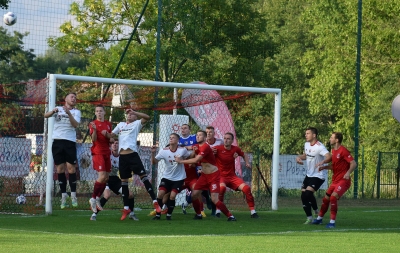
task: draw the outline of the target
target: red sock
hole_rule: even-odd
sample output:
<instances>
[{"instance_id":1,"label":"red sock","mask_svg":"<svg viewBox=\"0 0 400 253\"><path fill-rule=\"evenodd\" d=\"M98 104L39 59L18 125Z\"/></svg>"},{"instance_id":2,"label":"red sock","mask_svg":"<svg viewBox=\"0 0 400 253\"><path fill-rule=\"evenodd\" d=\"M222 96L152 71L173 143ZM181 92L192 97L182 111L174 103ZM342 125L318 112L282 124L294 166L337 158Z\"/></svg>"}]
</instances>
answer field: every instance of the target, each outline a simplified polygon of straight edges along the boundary
<instances>
[{"instance_id":1,"label":"red sock","mask_svg":"<svg viewBox=\"0 0 400 253\"><path fill-rule=\"evenodd\" d=\"M101 196L101 195L103 192L105 188L105 186L106 184L98 182L97 180L94 185L94 189L93 191L92 198L96 199L96 197ZM103 187L104 185L104 189Z\"/></svg>"},{"instance_id":2,"label":"red sock","mask_svg":"<svg viewBox=\"0 0 400 253\"><path fill-rule=\"evenodd\" d=\"M246 201L248 205L250 210L254 210L255 205L253 195L252 195L250 187L247 185L245 185L242 190L246 197Z\"/></svg>"},{"instance_id":3,"label":"red sock","mask_svg":"<svg viewBox=\"0 0 400 253\"><path fill-rule=\"evenodd\" d=\"M101 188L99 194L98 193L97 197L100 197L104 191L106 187L106 183L102 183L101 186Z\"/></svg>"},{"instance_id":4,"label":"red sock","mask_svg":"<svg viewBox=\"0 0 400 253\"><path fill-rule=\"evenodd\" d=\"M219 201L223 202L224 198L224 195L226 191L226 186L220 186L219 199Z\"/></svg>"},{"instance_id":5,"label":"red sock","mask_svg":"<svg viewBox=\"0 0 400 253\"><path fill-rule=\"evenodd\" d=\"M232 216L231 212L229 211L223 202L219 201L216 204L217 209L221 210L221 212L225 214L228 217Z\"/></svg>"},{"instance_id":6,"label":"red sock","mask_svg":"<svg viewBox=\"0 0 400 253\"><path fill-rule=\"evenodd\" d=\"M338 208L337 203L338 202L336 197L332 196L330 198L331 206L331 210L330 219L332 220L336 220L336 216Z\"/></svg>"},{"instance_id":7,"label":"red sock","mask_svg":"<svg viewBox=\"0 0 400 253\"><path fill-rule=\"evenodd\" d=\"M320 211L318 215L321 217L323 217L327 211L329 207L330 200L325 198L325 196L322 201L324 203L322 203Z\"/></svg>"},{"instance_id":8,"label":"red sock","mask_svg":"<svg viewBox=\"0 0 400 253\"><path fill-rule=\"evenodd\" d=\"M192 204L194 209L196 213L196 214L200 215L202 210L201 208L202 204L200 200L198 199L194 200L192 200Z\"/></svg>"}]
</instances>

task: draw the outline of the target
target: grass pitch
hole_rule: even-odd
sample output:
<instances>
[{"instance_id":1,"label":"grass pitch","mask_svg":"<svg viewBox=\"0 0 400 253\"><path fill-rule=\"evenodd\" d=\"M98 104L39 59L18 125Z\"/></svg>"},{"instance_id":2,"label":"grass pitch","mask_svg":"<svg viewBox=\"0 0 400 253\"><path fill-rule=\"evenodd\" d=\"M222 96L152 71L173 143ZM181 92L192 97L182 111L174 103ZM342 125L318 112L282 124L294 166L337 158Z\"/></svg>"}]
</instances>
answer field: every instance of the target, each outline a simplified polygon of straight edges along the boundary
<instances>
[{"instance_id":1,"label":"grass pitch","mask_svg":"<svg viewBox=\"0 0 400 253\"><path fill-rule=\"evenodd\" d=\"M217 218L211 217L207 211L208 216L202 220L192 220L194 214L192 209L185 216L179 207L175 209L172 221L162 220L154 221L148 215L150 210L137 211L136 214L141 221L125 220L120 222L120 212L116 210L105 210L98 215L97 221L89 221L91 211L75 210L56 211L51 215L47 216L33 215L0 215L0 252L120 252L124 251L133 252L295 252L400 252L400 201L380 201L340 200L337 218L337 229L326 229L324 225L303 225L305 216L298 199L292 199L287 205L280 206L279 211L259 212L261 219L251 219L249 212L232 210L238 221L229 223L225 217ZM329 221L328 213L323 224Z\"/></svg>"}]
</instances>

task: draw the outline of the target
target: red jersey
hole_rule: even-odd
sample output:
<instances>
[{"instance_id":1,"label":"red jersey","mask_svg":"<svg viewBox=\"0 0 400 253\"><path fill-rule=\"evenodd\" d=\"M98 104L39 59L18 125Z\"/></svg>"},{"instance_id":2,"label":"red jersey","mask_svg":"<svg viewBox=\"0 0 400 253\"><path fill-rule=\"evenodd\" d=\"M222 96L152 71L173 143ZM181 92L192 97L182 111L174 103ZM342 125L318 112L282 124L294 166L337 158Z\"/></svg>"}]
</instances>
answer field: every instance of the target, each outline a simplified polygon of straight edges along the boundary
<instances>
[{"instance_id":1,"label":"red jersey","mask_svg":"<svg viewBox=\"0 0 400 253\"><path fill-rule=\"evenodd\" d=\"M236 153L240 156L244 157L244 153L239 147L232 145L230 150L226 149L224 145L220 145L213 148L217 150L217 152L215 155L216 160L218 169L220 170L221 176L221 177L236 176L235 169L235 162L234 153Z\"/></svg>"},{"instance_id":2,"label":"red jersey","mask_svg":"<svg viewBox=\"0 0 400 253\"><path fill-rule=\"evenodd\" d=\"M215 166L216 166L216 162L215 157L211 148L207 143L203 143L202 147L198 144L193 145L193 147L195 146L198 148L194 150L196 155L200 155L203 157L200 162L203 163L209 163Z\"/></svg>"},{"instance_id":3,"label":"red jersey","mask_svg":"<svg viewBox=\"0 0 400 253\"><path fill-rule=\"evenodd\" d=\"M350 162L354 160L350 153L344 146L340 146L338 150L332 149L332 173L333 171L332 181L333 183L341 180L348 170L349 170L350 166Z\"/></svg>"},{"instance_id":4,"label":"red jersey","mask_svg":"<svg viewBox=\"0 0 400 253\"><path fill-rule=\"evenodd\" d=\"M110 122L106 120L102 122L98 120L94 120L93 122L95 123L96 127L97 140L93 142L93 144L91 148L92 155L107 155L111 154L111 152L109 144L109 139L104 136L101 132L105 130L109 133L111 133L112 126ZM93 130L91 124L89 124L90 133L92 136Z\"/></svg>"}]
</instances>

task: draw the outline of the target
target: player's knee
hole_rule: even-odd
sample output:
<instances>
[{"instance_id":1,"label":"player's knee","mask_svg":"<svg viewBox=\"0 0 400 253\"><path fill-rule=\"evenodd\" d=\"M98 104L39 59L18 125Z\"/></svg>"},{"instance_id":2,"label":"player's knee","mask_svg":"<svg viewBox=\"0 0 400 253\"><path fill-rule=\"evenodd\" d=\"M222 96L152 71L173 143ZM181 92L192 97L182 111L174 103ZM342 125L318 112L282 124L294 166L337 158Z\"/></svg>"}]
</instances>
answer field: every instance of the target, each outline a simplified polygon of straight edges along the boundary
<instances>
[{"instance_id":1,"label":"player's knee","mask_svg":"<svg viewBox=\"0 0 400 253\"><path fill-rule=\"evenodd\" d=\"M305 192L305 196L307 200L312 200L314 197L314 192L312 191L306 190Z\"/></svg>"},{"instance_id":2,"label":"player's knee","mask_svg":"<svg viewBox=\"0 0 400 253\"><path fill-rule=\"evenodd\" d=\"M330 197L330 201L333 201L339 199L339 198L338 194L333 193Z\"/></svg>"},{"instance_id":3,"label":"player's knee","mask_svg":"<svg viewBox=\"0 0 400 253\"><path fill-rule=\"evenodd\" d=\"M306 201L306 195L305 191L302 191L301 195L301 199L303 202Z\"/></svg>"},{"instance_id":4,"label":"player's knee","mask_svg":"<svg viewBox=\"0 0 400 253\"><path fill-rule=\"evenodd\" d=\"M329 204L330 202L330 196L325 196L322 201L324 204Z\"/></svg>"},{"instance_id":5,"label":"player's knee","mask_svg":"<svg viewBox=\"0 0 400 253\"><path fill-rule=\"evenodd\" d=\"M242 191L246 194L251 194L251 190L249 186L248 185L244 185L242 189Z\"/></svg>"}]
</instances>

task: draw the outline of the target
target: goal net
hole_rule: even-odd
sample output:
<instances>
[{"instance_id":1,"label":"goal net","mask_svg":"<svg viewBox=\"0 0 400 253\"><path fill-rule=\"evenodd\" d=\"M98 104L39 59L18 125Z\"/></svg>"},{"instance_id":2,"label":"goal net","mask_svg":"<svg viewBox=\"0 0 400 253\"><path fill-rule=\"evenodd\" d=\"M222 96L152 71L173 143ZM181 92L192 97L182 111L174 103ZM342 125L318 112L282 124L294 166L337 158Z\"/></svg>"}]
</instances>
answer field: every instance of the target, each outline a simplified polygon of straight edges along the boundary
<instances>
[{"instance_id":1,"label":"goal net","mask_svg":"<svg viewBox=\"0 0 400 253\"><path fill-rule=\"evenodd\" d=\"M50 75L50 79L21 84L3 85L3 89L14 90L20 89L19 97L5 96L1 97L7 103L1 103L1 144L0 177L1 211L6 212L43 213L51 213L53 209L60 209L61 194L51 153L53 118L44 119L43 114L56 106L62 106L67 92L76 92L78 100L77 107L82 113L81 121L77 129L77 186L78 208L88 209L88 200L91 196L97 173L93 168L90 148L92 144L87 125L94 119L94 109L96 104L103 104L106 109L106 119L112 122L113 127L120 122L125 121L124 110L130 108L147 114L152 118L143 127L138 137L139 155L154 189L157 189L165 166L162 161L156 166L152 166L150 147L156 143L161 148L168 144L168 138L171 133L181 134L180 129L183 123L191 126L191 134L195 134L197 130L204 130L208 126L213 126L215 130L215 137L222 139L225 132L231 132L236 136L234 145L238 145L250 158L252 169L245 168L243 159L237 158L235 162L235 173L251 187L257 210L276 209L276 197L277 189L273 189L271 181L279 178L271 176L275 167L278 172L278 164L271 163L271 152L267 153L268 148L279 156L279 133L280 89L212 85L199 82L189 83L170 83L62 75ZM133 175L128 185L135 197L135 208L151 210L152 202L141 181L137 176ZM228 208L236 210L249 210L243 193L231 190L226 191L224 201ZM121 198L113 193L105 208L119 208L123 207ZM186 197L189 192L183 191L176 199L177 206L188 203ZM25 196L26 203L16 203L19 195ZM268 113L262 116L258 111L267 109ZM69 185L66 192L70 192Z\"/></svg>"}]
</instances>

